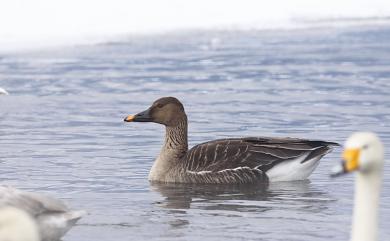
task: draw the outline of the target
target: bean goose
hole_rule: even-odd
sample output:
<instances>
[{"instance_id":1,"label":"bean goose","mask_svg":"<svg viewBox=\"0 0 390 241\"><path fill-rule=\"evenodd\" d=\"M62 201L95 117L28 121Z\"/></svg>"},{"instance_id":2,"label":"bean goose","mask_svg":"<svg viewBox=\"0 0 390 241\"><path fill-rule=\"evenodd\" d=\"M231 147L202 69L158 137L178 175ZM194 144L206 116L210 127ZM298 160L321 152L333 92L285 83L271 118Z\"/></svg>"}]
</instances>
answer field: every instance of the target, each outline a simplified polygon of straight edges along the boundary
<instances>
[{"instance_id":1,"label":"bean goose","mask_svg":"<svg viewBox=\"0 0 390 241\"><path fill-rule=\"evenodd\" d=\"M289 138L254 137L222 139L206 142L195 146L188 151L187 134L187 117L182 103L174 97L164 97L155 101L150 108L135 115L130 115L125 118L125 122L153 122L165 125L166 129L165 141L161 151L154 163L149 174L149 180L159 182L190 183L209 183L232 184L255 183L262 182L303 180L309 176L318 164L320 158L332 150L332 146L338 145L338 143Z\"/></svg>"},{"instance_id":2,"label":"bean goose","mask_svg":"<svg viewBox=\"0 0 390 241\"><path fill-rule=\"evenodd\" d=\"M26 192L7 186L0 186L0 207L4 207L11 206L22 210L29 214L36 222L38 226L40 235L42 241L53 241L58 240L87 212L83 211L71 211L62 201L47 196L35 193Z\"/></svg>"},{"instance_id":3,"label":"bean goose","mask_svg":"<svg viewBox=\"0 0 390 241\"><path fill-rule=\"evenodd\" d=\"M346 142L343 157L344 161L341 165L335 166L332 176L339 176L339 175L356 171L355 182L355 195L352 226L351 237L351 241L374 241L378 240L378 211L384 164L384 152L382 143L374 133L364 132L358 132L350 136Z\"/></svg>"}]
</instances>

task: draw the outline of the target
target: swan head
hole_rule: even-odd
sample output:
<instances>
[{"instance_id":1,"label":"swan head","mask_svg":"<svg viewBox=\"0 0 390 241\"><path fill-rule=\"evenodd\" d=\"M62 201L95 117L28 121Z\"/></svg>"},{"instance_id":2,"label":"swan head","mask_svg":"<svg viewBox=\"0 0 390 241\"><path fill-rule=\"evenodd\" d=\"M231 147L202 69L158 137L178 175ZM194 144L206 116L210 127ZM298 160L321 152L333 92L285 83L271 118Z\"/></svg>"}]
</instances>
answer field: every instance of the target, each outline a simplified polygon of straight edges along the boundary
<instances>
[{"instance_id":1,"label":"swan head","mask_svg":"<svg viewBox=\"0 0 390 241\"><path fill-rule=\"evenodd\" d=\"M380 140L377 135L371 132L358 132L353 134L347 139L343 153L343 162L339 165L334 167L332 171L332 176L336 176L347 173L358 171L361 173L370 173L382 170L384 163L384 149L382 144Z\"/></svg>"},{"instance_id":2,"label":"swan head","mask_svg":"<svg viewBox=\"0 0 390 241\"><path fill-rule=\"evenodd\" d=\"M186 116L184 108L181 102L177 98L173 97L164 97L157 100L146 110L139 113L135 115L131 115L127 116L124 120L126 122L152 122L162 124L166 126L175 126L179 124L183 119L186 119Z\"/></svg>"},{"instance_id":3,"label":"swan head","mask_svg":"<svg viewBox=\"0 0 390 241\"><path fill-rule=\"evenodd\" d=\"M0 240L19 241L40 241L39 231L38 227L36 223L27 213L22 210L12 207L4 207L0 209Z\"/></svg>"}]
</instances>

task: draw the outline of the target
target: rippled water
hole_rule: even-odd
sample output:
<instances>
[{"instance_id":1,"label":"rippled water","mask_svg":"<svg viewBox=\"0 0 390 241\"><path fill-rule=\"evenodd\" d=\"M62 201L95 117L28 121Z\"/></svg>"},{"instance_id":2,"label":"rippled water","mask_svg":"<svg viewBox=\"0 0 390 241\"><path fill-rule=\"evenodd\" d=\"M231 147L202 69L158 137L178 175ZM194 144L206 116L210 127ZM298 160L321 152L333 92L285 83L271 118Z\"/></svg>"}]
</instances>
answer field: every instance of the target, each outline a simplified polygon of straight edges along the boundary
<instances>
[{"instance_id":1,"label":"rippled water","mask_svg":"<svg viewBox=\"0 0 390 241\"><path fill-rule=\"evenodd\" d=\"M128 114L133 114L145 109L158 97L171 95L183 100L190 122L189 131L190 145L221 137L262 136L286 136L321 139L343 143L351 131L370 130L378 132L386 146L390 146L390 25L337 29L313 29L289 31L196 32L131 38L127 41L21 54L0 56L0 86L8 90L12 95L0 97L0 178L2 182L27 190L47 193L65 200L73 207L89 210L90 214L65 236L65 241L116 240L307 240L348 240L353 194L353 175L330 180L329 171L339 160L341 148L326 156L308 181L271 184L269 188L259 187L238 188L219 186L168 185L151 185L147 180L148 171L162 144L163 127L156 124L135 123L125 124L122 120ZM381 240L390 240L390 204L390 162L386 164L381 210Z\"/></svg>"}]
</instances>

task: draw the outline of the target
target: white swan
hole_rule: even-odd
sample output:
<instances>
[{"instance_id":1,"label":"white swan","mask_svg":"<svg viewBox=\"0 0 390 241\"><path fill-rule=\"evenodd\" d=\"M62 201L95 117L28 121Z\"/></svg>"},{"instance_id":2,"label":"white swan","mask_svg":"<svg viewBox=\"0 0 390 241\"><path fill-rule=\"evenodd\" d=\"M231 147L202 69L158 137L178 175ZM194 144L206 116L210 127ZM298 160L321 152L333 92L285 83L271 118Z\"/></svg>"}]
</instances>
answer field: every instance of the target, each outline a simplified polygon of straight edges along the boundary
<instances>
[{"instance_id":1,"label":"white swan","mask_svg":"<svg viewBox=\"0 0 390 241\"><path fill-rule=\"evenodd\" d=\"M4 94L2 95L8 95L9 93L4 89L0 87L0 95Z\"/></svg>"},{"instance_id":2,"label":"white swan","mask_svg":"<svg viewBox=\"0 0 390 241\"><path fill-rule=\"evenodd\" d=\"M40 241L40 237L37 225L33 218L24 211L20 209L13 207L6 207L0 208L0 241Z\"/></svg>"},{"instance_id":3,"label":"white swan","mask_svg":"<svg viewBox=\"0 0 390 241\"><path fill-rule=\"evenodd\" d=\"M83 211L71 211L62 201L44 195L22 191L8 186L0 186L0 207L10 206L18 208L23 210L33 217L37 223L42 241L49 241L58 240L87 212Z\"/></svg>"},{"instance_id":4,"label":"white swan","mask_svg":"<svg viewBox=\"0 0 390 241\"><path fill-rule=\"evenodd\" d=\"M350 136L346 142L343 156L344 162L340 165L335 167L333 171L333 176L336 176L345 173L356 171L355 186L355 195L353 217L351 237L351 241L376 241L378 238L378 211L384 163L384 152L382 143L374 133L366 132L358 132Z\"/></svg>"}]
</instances>

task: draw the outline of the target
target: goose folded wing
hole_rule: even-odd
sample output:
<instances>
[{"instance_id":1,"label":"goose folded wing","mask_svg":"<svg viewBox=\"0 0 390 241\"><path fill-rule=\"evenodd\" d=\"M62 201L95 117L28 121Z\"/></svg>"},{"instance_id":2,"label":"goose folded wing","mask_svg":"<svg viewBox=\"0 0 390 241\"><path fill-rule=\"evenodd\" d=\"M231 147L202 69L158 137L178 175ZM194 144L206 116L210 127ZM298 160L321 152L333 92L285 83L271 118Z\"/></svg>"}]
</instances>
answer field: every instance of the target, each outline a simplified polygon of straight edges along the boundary
<instances>
[{"instance_id":1,"label":"goose folded wing","mask_svg":"<svg viewBox=\"0 0 390 241\"><path fill-rule=\"evenodd\" d=\"M247 137L249 138L223 139L203 143L195 146L189 151L184 159L185 166L188 171L195 172L209 171L214 172L223 171L228 169L231 170L240 168L255 169L265 172L274 166L285 161L304 157L301 162L304 162L318 156L322 156L329 152L336 143L330 142L308 140L292 138L277 138L255 137Z\"/></svg>"}]
</instances>

